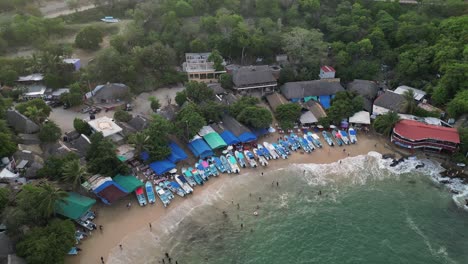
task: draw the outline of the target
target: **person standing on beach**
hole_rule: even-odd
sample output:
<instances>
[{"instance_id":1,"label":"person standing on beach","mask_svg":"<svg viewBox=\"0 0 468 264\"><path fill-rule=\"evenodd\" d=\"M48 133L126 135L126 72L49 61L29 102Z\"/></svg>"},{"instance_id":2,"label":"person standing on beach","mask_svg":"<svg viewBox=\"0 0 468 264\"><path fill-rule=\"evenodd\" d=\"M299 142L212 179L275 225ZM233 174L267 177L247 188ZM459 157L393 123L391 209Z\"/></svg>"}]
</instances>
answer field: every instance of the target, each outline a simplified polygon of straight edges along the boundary
<instances>
[{"instance_id":1,"label":"person standing on beach","mask_svg":"<svg viewBox=\"0 0 468 264\"><path fill-rule=\"evenodd\" d=\"M241 204L237 203L237 208L240 209L240 205Z\"/></svg>"},{"instance_id":2,"label":"person standing on beach","mask_svg":"<svg viewBox=\"0 0 468 264\"><path fill-rule=\"evenodd\" d=\"M152 230L152 226L150 222L149 224L150 232Z\"/></svg>"},{"instance_id":3,"label":"person standing on beach","mask_svg":"<svg viewBox=\"0 0 468 264\"><path fill-rule=\"evenodd\" d=\"M277 180L276 184L278 188L279 186L279 182Z\"/></svg>"},{"instance_id":4,"label":"person standing on beach","mask_svg":"<svg viewBox=\"0 0 468 264\"><path fill-rule=\"evenodd\" d=\"M123 248L121 244L119 246L121 251Z\"/></svg>"},{"instance_id":5,"label":"person standing on beach","mask_svg":"<svg viewBox=\"0 0 468 264\"><path fill-rule=\"evenodd\" d=\"M101 263L104 264L105 262L104 263L104 259L101 255Z\"/></svg>"}]
</instances>

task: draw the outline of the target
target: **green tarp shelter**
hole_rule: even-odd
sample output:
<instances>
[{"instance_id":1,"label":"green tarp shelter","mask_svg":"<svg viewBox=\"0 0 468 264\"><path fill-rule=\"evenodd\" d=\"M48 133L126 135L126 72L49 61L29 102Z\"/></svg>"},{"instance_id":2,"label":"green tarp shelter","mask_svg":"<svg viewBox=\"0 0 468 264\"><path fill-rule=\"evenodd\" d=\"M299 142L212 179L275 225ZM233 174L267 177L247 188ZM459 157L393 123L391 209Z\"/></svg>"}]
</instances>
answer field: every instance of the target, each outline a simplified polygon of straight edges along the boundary
<instances>
[{"instance_id":1,"label":"green tarp shelter","mask_svg":"<svg viewBox=\"0 0 468 264\"><path fill-rule=\"evenodd\" d=\"M139 187L143 186L144 184L138 179L134 176L132 175L128 175L126 176L118 174L118 175L113 178L113 182L114 181L125 190L129 193L133 192L134 191Z\"/></svg>"},{"instance_id":2,"label":"green tarp shelter","mask_svg":"<svg viewBox=\"0 0 468 264\"><path fill-rule=\"evenodd\" d=\"M217 149L222 148L227 146L226 142L225 142L219 134L215 132L213 132L203 136L204 140L207 142L211 149Z\"/></svg>"},{"instance_id":3,"label":"green tarp shelter","mask_svg":"<svg viewBox=\"0 0 468 264\"><path fill-rule=\"evenodd\" d=\"M55 208L56 213L64 216L71 219L75 220L79 218L91 208L96 202L96 200L88 197L83 196L73 192L68 192L69 196L60 201L56 201Z\"/></svg>"}]
</instances>

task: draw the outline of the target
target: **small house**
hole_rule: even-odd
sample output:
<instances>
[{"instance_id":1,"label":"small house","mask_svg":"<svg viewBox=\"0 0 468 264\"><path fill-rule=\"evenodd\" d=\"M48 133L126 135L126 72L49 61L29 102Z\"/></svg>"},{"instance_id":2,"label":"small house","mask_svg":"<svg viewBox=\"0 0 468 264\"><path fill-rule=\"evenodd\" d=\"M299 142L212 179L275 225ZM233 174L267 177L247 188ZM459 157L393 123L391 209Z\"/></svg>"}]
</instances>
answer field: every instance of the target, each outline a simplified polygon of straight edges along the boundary
<instances>
[{"instance_id":1,"label":"small house","mask_svg":"<svg viewBox=\"0 0 468 264\"><path fill-rule=\"evenodd\" d=\"M326 109L330 108L331 100L338 91L344 91L339 79L325 79L323 80L300 81L298 82L288 82L284 84L281 88L281 93L289 100L293 102L302 101L308 101L312 99L321 103L324 108Z\"/></svg>"},{"instance_id":2,"label":"small house","mask_svg":"<svg viewBox=\"0 0 468 264\"><path fill-rule=\"evenodd\" d=\"M394 92L395 93L402 95L404 95L404 93L410 90L413 90L414 94L414 99L419 102L420 101L426 96L426 92L423 91L415 88L403 85L396 88Z\"/></svg>"},{"instance_id":3,"label":"small house","mask_svg":"<svg viewBox=\"0 0 468 264\"><path fill-rule=\"evenodd\" d=\"M124 84L118 83L108 83L108 84L96 86L91 93L92 98L97 102L101 102L105 103L110 102L123 101L127 100L130 96L130 88Z\"/></svg>"},{"instance_id":4,"label":"small house","mask_svg":"<svg viewBox=\"0 0 468 264\"><path fill-rule=\"evenodd\" d=\"M273 73L271 68L267 65L261 65L257 66L251 66L241 67L233 72L233 77L234 89L238 91L249 92L257 91L263 93L273 91L277 86L277 81Z\"/></svg>"},{"instance_id":5,"label":"small house","mask_svg":"<svg viewBox=\"0 0 468 264\"><path fill-rule=\"evenodd\" d=\"M399 113L402 113L404 110L404 98L402 95L395 93L391 91L388 91L378 97L374 102L373 107L373 116L381 115L391 111Z\"/></svg>"},{"instance_id":6,"label":"small house","mask_svg":"<svg viewBox=\"0 0 468 264\"><path fill-rule=\"evenodd\" d=\"M336 71L333 67L329 66L322 66L320 69L320 73L319 75L320 79L331 79L335 78Z\"/></svg>"},{"instance_id":7,"label":"small house","mask_svg":"<svg viewBox=\"0 0 468 264\"><path fill-rule=\"evenodd\" d=\"M64 63L73 65L75 71L79 71L81 67L81 63L80 59L74 58L66 58L68 59L63 59L63 61Z\"/></svg>"},{"instance_id":8,"label":"small house","mask_svg":"<svg viewBox=\"0 0 468 264\"><path fill-rule=\"evenodd\" d=\"M40 128L37 124L32 121L27 117L15 110L7 110L6 117L6 119L9 125L18 133L31 134L38 132Z\"/></svg>"},{"instance_id":9,"label":"small house","mask_svg":"<svg viewBox=\"0 0 468 264\"><path fill-rule=\"evenodd\" d=\"M46 87L44 83L44 75L39 73L29 75L25 76L20 76L17 81L19 87L23 89L24 89L24 91L23 96L22 94L23 99L29 100L30 99L41 98L45 95L46 89Z\"/></svg>"}]
</instances>

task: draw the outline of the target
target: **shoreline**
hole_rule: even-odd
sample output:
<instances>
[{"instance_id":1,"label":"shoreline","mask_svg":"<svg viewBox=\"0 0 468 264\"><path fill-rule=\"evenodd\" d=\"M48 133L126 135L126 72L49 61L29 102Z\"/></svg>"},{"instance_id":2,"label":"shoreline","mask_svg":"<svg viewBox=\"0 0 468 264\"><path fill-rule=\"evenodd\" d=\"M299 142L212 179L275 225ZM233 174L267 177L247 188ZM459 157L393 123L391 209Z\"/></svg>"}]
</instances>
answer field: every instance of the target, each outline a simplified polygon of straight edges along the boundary
<instances>
[{"instance_id":1,"label":"shoreline","mask_svg":"<svg viewBox=\"0 0 468 264\"><path fill-rule=\"evenodd\" d=\"M161 220L167 215L173 213L178 213L177 210L183 203L191 203L192 209L195 208L203 203L203 198L212 192L222 187L230 177L241 177L249 174L254 176L256 171L259 177L263 171L264 172L275 170L286 167L290 164L327 164L335 162L345 158L368 154L371 151L382 153L394 152L385 147L385 140L371 134L359 136L357 145L347 145L343 147L333 147L325 146L321 149L316 150L310 154L297 152L285 160L280 159L270 161L268 167L261 167L254 169L243 169L239 175L220 174L217 178L212 178L202 186L198 186L194 189L194 193L186 198L176 197L168 208L164 208L159 201L154 205L148 205L144 207L137 206L134 195L130 195L110 206L106 206L102 204L98 204L95 209L98 215L94 222L98 225L103 225L103 231L96 230L87 238L78 245L82 250L79 255L66 257L66 263L75 264L99 263L102 256L106 262L111 253L116 250L120 250L119 245L126 249L126 238L135 233L146 232L150 235L158 236L159 234ZM135 204L129 209L125 208L128 202ZM346 152L342 151L346 148ZM149 225L151 222L151 229Z\"/></svg>"}]
</instances>

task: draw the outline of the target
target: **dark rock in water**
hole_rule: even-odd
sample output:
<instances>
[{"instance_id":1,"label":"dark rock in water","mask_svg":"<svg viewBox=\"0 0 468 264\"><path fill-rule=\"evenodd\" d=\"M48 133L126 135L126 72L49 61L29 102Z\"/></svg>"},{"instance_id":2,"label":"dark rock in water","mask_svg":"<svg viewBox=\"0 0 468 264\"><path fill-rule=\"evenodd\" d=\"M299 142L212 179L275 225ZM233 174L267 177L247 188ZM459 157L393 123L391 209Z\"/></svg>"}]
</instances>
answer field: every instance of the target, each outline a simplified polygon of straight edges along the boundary
<instances>
[{"instance_id":1,"label":"dark rock in water","mask_svg":"<svg viewBox=\"0 0 468 264\"><path fill-rule=\"evenodd\" d=\"M412 184L416 184L416 181L412 180L409 180L408 183Z\"/></svg>"},{"instance_id":2,"label":"dark rock in water","mask_svg":"<svg viewBox=\"0 0 468 264\"><path fill-rule=\"evenodd\" d=\"M447 184L451 182L448 180L440 180L442 181L438 181L443 184Z\"/></svg>"},{"instance_id":3,"label":"dark rock in water","mask_svg":"<svg viewBox=\"0 0 468 264\"><path fill-rule=\"evenodd\" d=\"M394 159L395 157L395 155L391 153L387 153L389 154L384 154L382 155L382 159Z\"/></svg>"},{"instance_id":4,"label":"dark rock in water","mask_svg":"<svg viewBox=\"0 0 468 264\"><path fill-rule=\"evenodd\" d=\"M416 165L415 169L416 167L416 169L421 168L422 168L426 165L424 163Z\"/></svg>"}]
</instances>

